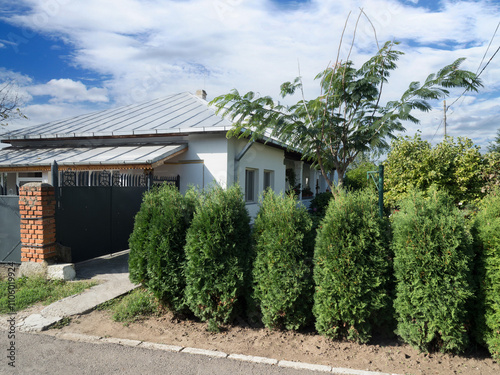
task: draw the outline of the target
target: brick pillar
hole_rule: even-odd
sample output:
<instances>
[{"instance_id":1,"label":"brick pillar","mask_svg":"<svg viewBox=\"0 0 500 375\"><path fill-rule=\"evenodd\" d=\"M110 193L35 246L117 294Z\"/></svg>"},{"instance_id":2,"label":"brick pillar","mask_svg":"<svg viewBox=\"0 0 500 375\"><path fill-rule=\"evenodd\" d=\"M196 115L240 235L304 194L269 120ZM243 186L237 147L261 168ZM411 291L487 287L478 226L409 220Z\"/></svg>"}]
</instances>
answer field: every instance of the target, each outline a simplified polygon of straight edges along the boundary
<instances>
[{"instance_id":1,"label":"brick pillar","mask_svg":"<svg viewBox=\"0 0 500 375\"><path fill-rule=\"evenodd\" d=\"M55 200L54 189L51 185L43 183L29 183L22 186L19 191L21 223L21 261L41 263L50 259L56 255L56 235L55 212L56 205Z\"/></svg>"}]
</instances>

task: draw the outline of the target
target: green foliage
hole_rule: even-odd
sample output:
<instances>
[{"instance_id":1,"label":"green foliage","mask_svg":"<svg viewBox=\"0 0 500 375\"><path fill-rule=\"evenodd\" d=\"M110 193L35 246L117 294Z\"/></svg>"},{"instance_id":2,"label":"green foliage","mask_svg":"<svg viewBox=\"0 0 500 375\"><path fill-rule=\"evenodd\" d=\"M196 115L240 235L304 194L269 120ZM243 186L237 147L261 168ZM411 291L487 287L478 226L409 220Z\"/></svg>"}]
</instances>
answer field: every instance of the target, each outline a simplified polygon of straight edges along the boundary
<instances>
[{"instance_id":1,"label":"green foliage","mask_svg":"<svg viewBox=\"0 0 500 375\"><path fill-rule=\"evenodd\" d=\"M267 328L283 328L297 330L309 322L312 317L312 263L313 241L309 235L312 224L311 220L304 206L298 206L294 196L278 196L271 190L266 192L261 201L261 207L254 224L254 237L256 258L253 267L254 297L262 312L262 320Z\"/></svg>"},{"instance_id":2,"label":"green foliage","mask_svg":"<svg viewBox=\"0 0 500 375\"><path fill-rule=\"evenodd\" d=\"M484 155L484 163L482 173L483 184L482 193L486 194L491 192L496 188L500 187L500 152L489 152Z\"/></svg>"},{"instance_id":3,"label":"green foliage","mask_svg":"<svg viewBox=\"0 0 500 375\"><path fill-rule=\"evenodd\" d=\"M112 320L119 322L123 322L127 324L138 320L144 317L152 314L159 309L159 305L151 292L143 288L137 288L125 296L118 302L111 307L113 311Z\"/></svg>"},{"instance_id":4,"label":"green foliage","mask_svg":"<svg viewBox=\"0 0 500 375\"><path fill-rule=\"evenodd\" d=\"M423 351L438 350L445 352L461 352L468 346L469 304L474 291L471 279L473 264L472 237L463 216L446 193L434 190L426 198L422 192L411 192L407 198L401 205L401 210L393 216L393 235L394 267L396 282L396 298L394 303L395 313L398 324L396 333L406 342Z\"/></svg>"},{"instance_id":5,"label":"green foliage","mask_svg":"<svg viewBox=\"0 0 500 375\"><path fill-rule=\"evenodd\" d=\"M19 311L39 302L47 305L60 299L80 293L86 289L98 284L93 281L76 281L68 282L60 280L48 280L42 277L23 277L15 280L13 288L15 292L15 302L14 306L15 311ZM11 288L8 280L0 281L0 313L7 313L12 312L9 303L9 287Z\"/></svg>"},{"instance_id":6,"label":"green foliage","mask_svg":"<svg viewBox=\"0 0 500 375\"><path fill-rule=\"evenodd\" d=\"M394 207L400 200L405 198L413 187L427 193L433 184L451 196L455 203L460 205L475 204L482 198L484 182L482 177L483 165L483 158L479 151L479 147L474 145L470 139L462 137L455 139L450 136L434 147L428 142L421 139L421 135L417 133L413 138L406 136L400 137L393 142L385 164L385 179L384 183L386 203Z\"/></svg>"},{"instance_id":7,"label":"green foliage","mask_svg":"<svg viewBox=\"0 0 500 375\"><path fill-rule=\"evenodd\" d=\"M129 262L129 267L132 281L141 282L154 293L156 297L175 312L181 312L186 309L185 296L185 256L184 247L186 240L186 233L192 219L196 197L193 191L188 192L184 198L174 185L165 184L160 187L146 194L140 210L136 218L135 227L130 239L131 251Z\"/></svg>"},{"instance_id":8,"label":"green foliage","mask_svg":"<svg viewBox=\"0 0 500 375\"><path fill-rule=\"evenodd\" d=\"M206 193L196 209L191 226L188 231L185 249L187 260L186 273L186 280L187 284L186 293L189 306L196 316L205 321L212 321L212 325L219 322L228 323L237 313L248 293L249 260L251 248L250 239L250 220L240 188L236 185L224 190L219 187L215 187Z\"/></svg>"},{"instance_id":9,"label":"green foliage","mask_svg":"<svg viewBox=\"0 0 500 375\"><path fill-rule=\"evenodd\" d=\"M476 223L478 246L478 271L479 281L478 301L475 314L476 318L476 335L480 342L487 346L494 359L500 360L500 190L497 188L490 193L483 201L479 212L476 219Z\"/></svg>"},{"instance_id":10,"label":"green foliage","mask_svg":"<svg viewBox=\"0 0 500 375\"><path fill-rule=\"evenodd\" d=\"M384 85L388 82L389 73L397 68L396 62L403 53L395 49L398 43L387 42L376 54L357 69L349 59L338 59L336 63L316 76L320 83L321 95L314 99L309 100L301 99L296 104L288 106L277 103L269 96L260 97L251 91L241 96L237 89L216 98L211 102L234 122L234 126L229 136L249 137L253 140L261 138L269 132L284 143L299 149L306 160L312 160L318 164L331 189L333 185L327 176L328 172L337 171L342 186L345 172L358 155L371 149L384 149L388 148L387 139L394 138L394 133L404 130L403 121L419 122L411 113L414 110L430 111L431 107L427 101L447 97L449 88L460 87L475 91L481 86L481 82L474 73L459 69L465 59L459 59L441 69L435 74L430 74L424 82L412 82L398 101L388 101L381 100ZM281 97L292 95L297 91L302 91L302 79L298 77L292 82L286 82L281 85Z\"/></svg>"},{"instance_id":11,"label":"green foliage","mask_svg":"<svg viewBox=\"0 0 500 375\"><path fill-rule=\"evenodd\" d=\"M372 171L377 171L378 167L370 161L363 161L357 165L353 168L347 171L344 181L345 187L350 190L358 190L368 188L372 189L376 187L375 186L371 178L367 180L367 172Z\"/></svg>"},{"instance_id":12,"label":"green foliage","mask_svg":"<svg viewBox=\"0 0 500 375\"><path fill-rule=\"evenodd\" d=\"M147 249L151 224L156 211L156 204L158 193L156 190L152 190L145 193L139 210L135 217L134 228L129 238L129 246L130 250L129 257L129 277L132 282L137 283L144 283L147 279L147 257L148 259Z\"/></svg>"},{"instance_id":13,"label":"green foliage","mask_svg":"<svg viewBox=\"0 0 500 375\"><path fill-rule=\"evenodd\" d=\"M500 153L500 129L498 129L497 132L497 134L494 141L490 142L487 148L489 153Z\"/></svg>"},{"instance_id":14,"label":"green foliage","mask_svg":"<svg viewBox=\"0 0 500 375\"><path fill-rule=\"evenodd\" d=\"M333 198L333 196L331 192L323 192L325 193L320 193L315 196L311 201L309 207L309 209L313 215L316 215L321 217L322 219L325 215L327 209L330 202Z\"/></svg>"},{"instance_id":15,"label":"green foliage","mask_svg":"<svg viewBox=\"0 0 500 375\"><path fill-rule=\"evenodd\" d=\"M390 278L391 262L387 224L383 219L379 218L376 195L369 191L360 191L351 193L340 192L334 201L329 206L325 217L318 232L314 256L314 279L316 287L313 312L316 318L316 328L319 333L331 338L344 338L360 342L366 342L370 339L373 326L384 321L389 314L390 300L388 289Z\"/></svg>"}]
</instances>

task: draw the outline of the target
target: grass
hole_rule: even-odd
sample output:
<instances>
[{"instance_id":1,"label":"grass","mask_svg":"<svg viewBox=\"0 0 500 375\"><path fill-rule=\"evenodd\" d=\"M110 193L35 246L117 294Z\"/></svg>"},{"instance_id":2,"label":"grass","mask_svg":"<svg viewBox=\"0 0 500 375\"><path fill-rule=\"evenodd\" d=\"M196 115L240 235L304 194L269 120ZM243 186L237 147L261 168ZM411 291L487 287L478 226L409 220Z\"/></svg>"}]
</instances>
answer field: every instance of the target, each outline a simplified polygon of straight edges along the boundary
<instances>
[{"instance_id":1,"label":"grass","mask_svg":"<svg viewBox=\"0 0 500 375\"><path fill-rule=\"evenodd\" d=\"M122 322L126 325L133 322L154 314L160 310L160 305L156 298L147 290L143 288L137 288L125 296L117 300L113 303L109 304L105 307L113 311L112 319L118 322Z\"/></svg>"},{"instance_id":2,"label":"grass","mask_svg":"<svg viewBox=\"0 0 500 375\"><path fill-rule=\"evenodd\" d=\"M47 280L41 277L33 277L31 278L23 277L16 280L14 284L14 311L19 311L40 302L46 305L71 295L77 294L97 284L95 281L74 281L70 282L58 280ZM14 312L10 309L9 302L9 282L5 280L0 282L0 313L5 313Z\"/></svg>"}]
</instances>

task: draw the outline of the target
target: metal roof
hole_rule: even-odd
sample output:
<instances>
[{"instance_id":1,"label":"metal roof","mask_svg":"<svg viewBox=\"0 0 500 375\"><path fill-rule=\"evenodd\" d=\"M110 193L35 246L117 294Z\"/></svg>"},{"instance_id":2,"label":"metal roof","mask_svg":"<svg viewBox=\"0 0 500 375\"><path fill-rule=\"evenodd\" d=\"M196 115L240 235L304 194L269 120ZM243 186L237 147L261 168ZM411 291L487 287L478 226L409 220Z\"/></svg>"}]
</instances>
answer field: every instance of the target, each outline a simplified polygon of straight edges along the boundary
<instances>
[{"instance_id":1,"label":"metal roof","mask_svg":"<svg viewBox=\"0 0 500 375\"><path fill-rule=\"evenodd\" d=\"M0 150L0 169L14 169L22 167L46 167L51 165L55 159L59 166L121 166L125 167L129 166L146 165L152 166L178 154L182 151L187 149L187 144L169 144L167 145L151 145L129 146L105 147L51 148L11 147Z\"/></svg>"},{"instance_id":2,"label":"metal roof","mask_svg":"<svg viewBox=\"0 0 500 375\"><path fill-rule=\"evenodd\" d=\"M228 131L231 127L231 122L215 114L215 110L207 105L206 101L188 92L184 92L145 102L87 114L12 131L1 136L4 142L11 140L28 139L42 139L117 136L176 134L213 131Z\"/></svg>"}]
</instances>

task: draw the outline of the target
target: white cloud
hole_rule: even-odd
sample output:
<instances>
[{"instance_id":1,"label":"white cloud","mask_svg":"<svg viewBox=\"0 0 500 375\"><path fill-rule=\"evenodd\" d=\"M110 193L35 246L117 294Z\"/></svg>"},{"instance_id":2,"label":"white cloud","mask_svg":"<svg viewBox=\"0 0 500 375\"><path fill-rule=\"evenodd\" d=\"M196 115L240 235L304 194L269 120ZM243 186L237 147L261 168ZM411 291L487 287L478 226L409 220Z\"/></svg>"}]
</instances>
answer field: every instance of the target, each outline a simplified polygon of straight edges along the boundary
<instances>
[{"instance_id":1,"label":"white cloud","mask_svg":"<svg viewBox=\"0 0 500 375\"><path fill-rule=\"evenodd\" d=\"M475 72L498 22L499 4L491 1L440 1L439 12L408 5L407 1L381 0L312 0L289 11L284 11L272 6L270 0L143 0L80 1L56 0L49 1L23 0L20 4L29 6L31 11L10 17L11 22L63 40L73 47L72 64L106 76L106 82L97 85L103 88L87 88L82 82L59 78L28 89L32 95L51 95L50 101L60 107L64 103L94 102L120 104L156 97L176 92L205 88L211 98L236 88L241 92L251 90L278 98L280 84L298 75L299 61L307 98L318 94L318 85L312 78L335 58L347 15L352 12L345 33L340 58L346 60L360 6L370 18L371 25L363 15L360 19L353 50L350 56L358 65L376 52L372 23L380 43L394 39L403 41L400 47L406 54L398 63L400 68L394 72L385 91L385 100L394 99L414 80L420 80L461 56L468 57L463 67ZM481 91L493 94L500 89L500 57L494 59L482 77L486 86ZM486 115L478 104L464 105L463 121L478 129L493 126L491 121L486 125L480 121ZM433 134L439 123L435 119L443 103L435 103L436 111L421 116L425 134ZM490 116L500 115L498 107L489 106ZM408 132L413 132L417 127L408 125ZM498 35L492 46L498 46Z\"/></svg>"},{"instance_id":2,"label":"white cloud","mask_svg":"<svg viewBox=\"0 0 500 375\"><path fill-rule=\"evenodd\" d=\"M56 103L65 102L71 103L78 102L108 102L109 100L107 96L107 90L103 88L98 88L94 87L89 89L80 81L74 81L70 79L53 79L45 84L35 85L27 88L27 91L34 96L51 96L50 102Z\"/></svg>"}]
</instances>

